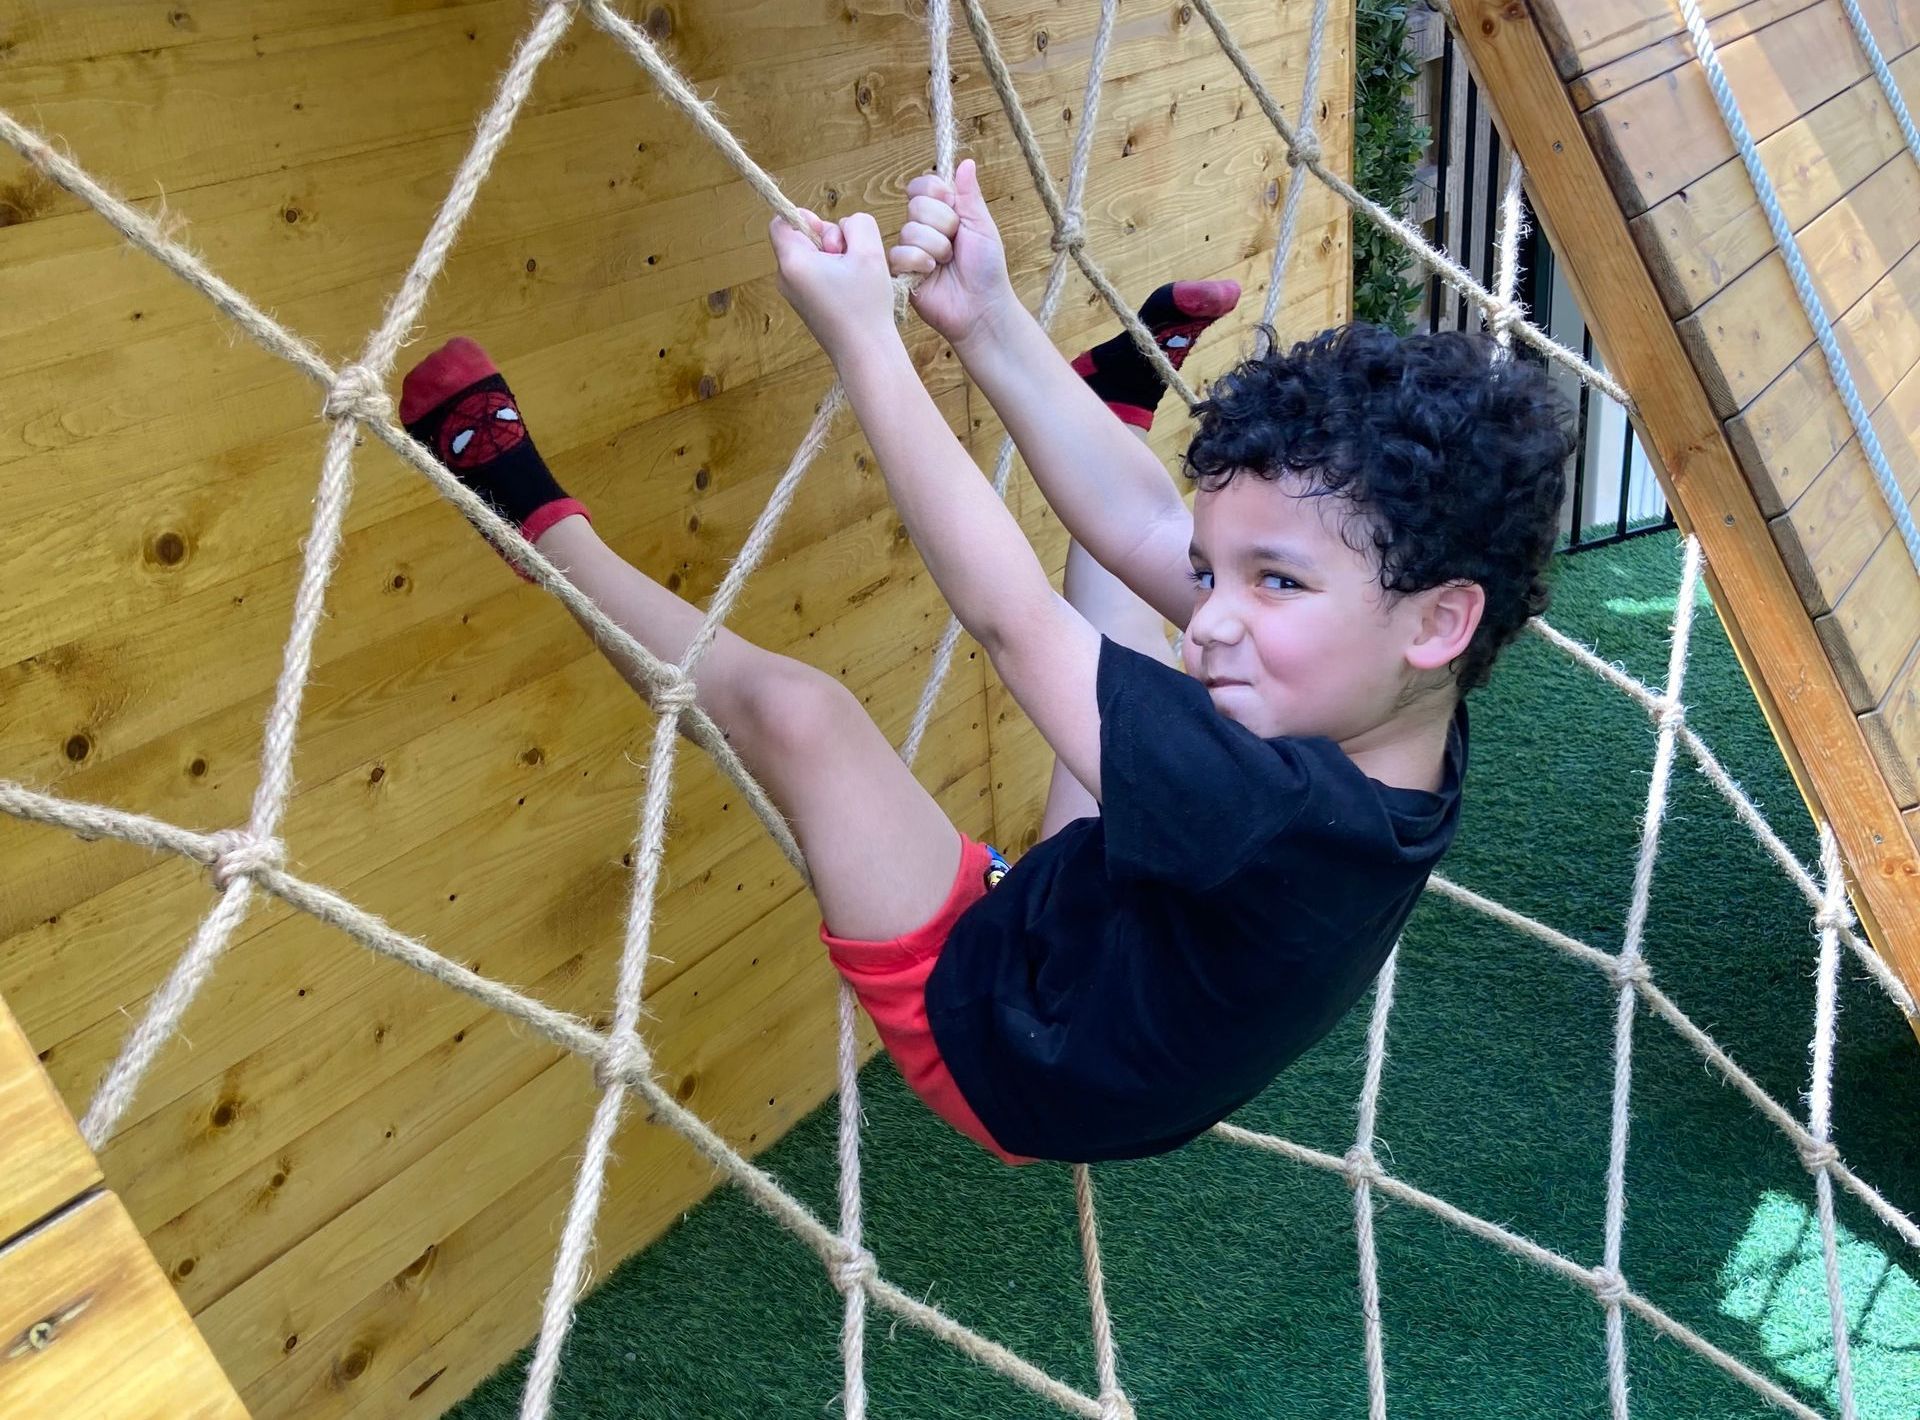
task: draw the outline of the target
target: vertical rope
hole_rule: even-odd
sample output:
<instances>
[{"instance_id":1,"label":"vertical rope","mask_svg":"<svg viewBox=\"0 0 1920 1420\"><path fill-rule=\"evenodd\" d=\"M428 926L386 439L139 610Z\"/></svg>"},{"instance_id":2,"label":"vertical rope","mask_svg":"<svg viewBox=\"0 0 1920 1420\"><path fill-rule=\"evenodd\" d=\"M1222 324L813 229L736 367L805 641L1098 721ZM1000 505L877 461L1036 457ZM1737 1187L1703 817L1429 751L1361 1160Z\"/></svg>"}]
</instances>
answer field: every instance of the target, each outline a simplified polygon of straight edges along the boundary
<instances>
[{"instance_id":1,"label":"vertical rope","mask_svg":"<svg viewBox=\"0 0 1920 1420\"><path fill-rule=\"evenodd\" d=\"M1087 1285L1094 1346L1099 1399L1102 1420L1132 1420L1134 1412L1118 1381L1115 1339L1105 1294L1104 1275L1090 1166L1078 1163L1072 1168L1079 1236Z\"/></svg>"},{"instance_id":2,"label":"vertical rope","mask_svg":"<svg viewBox=\"0 0 1920 1420\"><path fill-rule=\"evenodd\" d=\"M1383 1331L1374 1225L1373 1182L1379 1172L1374 1147L1389 1018L1396 990L1398 943L1376 979L1374 1004L1369 1024L1363 1085L1357 1111L1356 1142L1348 1157L1353 1191L1370 1420L1388 1420Z\"/></svg>"},{"instance_id":3,"label":"vertical rope","mask_svg":"<svg viewBox=\"0 0 1920 1420\"><path fill-rule=\"evenodd\" d=\"M1819 917L1820 937L1815 1030L1813 1037L1808 1129L1814 1143L1804 1159L1814 1179L1834 1351L1835 1379L1842 1420L1857 1420L1845 1300L1839 1266L1836 1220L1834 1215L1832 1169L1837 1157L1831 1143L1831 1110L1841 933L1852 926L1840 849L1829 823L1820 826L1824 897Z\"/></svg>"},{"instance_id":4,"label":"vertical rope","mask_svg":"<svg viewBox=\"0 0 1920 1420\"><path fill-rule=\"evenodd\" d=\"M859 1090L856 1000L852 988L842 979L837 990L836 1066L838 1078L837 1164L840 1236L849 1257L864 1256L860 1138L863 1112ZM958 130L954 109L951 58L951 0L930 0L927 19L929 51L929 104L934 140L934 171L951 182L957 164ZM863 1285L845 1285L836 1277L843 1294L841 1345L845 1420L864 1420L867 1410L864 1347L867 1295ZM948 628L939 644L902 757L910 769L917 755L958 642L959 620L950 611ZM858 1280L849 1272L846 1282Z\"/></svg>"},{"instance_id":5,"label":"vertical rope","mask_svg":"<svg viewBox=\"0 0 1920 1420\"><path fill-rule=\"evenodd\" d=\"M1701 545L1695 538L1686 538L1653 771L1646 804L1623 945L1613 967L1617 996L1611 1129L1607 1179L1603 1273L1609 1281L1605 1302L1609 1399L1614 1420L1627 1420L1628 1393L1622 1296L1624 1285L1621 1261L1626 1202L1625 1170L1628 1144L1633 1028L1640 983L1648 979L1642 946L1679 728L1684 718L1683 689L1692 621L1702 565Z\"/></svg>"},{"instance_id":6,"label":"vertical rope","mask_svg":"<svg viewBox=\"0 0 1920 1420\"><path fill-rule=\"evenodd\" d=\"M1510 353L1512 342L1512 324L1522 313L1517 299L1518 251L1526 226L1522 197L1524 174L1517 152L1509 153L1509 168L1502 201L1496 258L1496 294L1500 303L1488 325L1500 350Z\"/></svg>"},{"instance_id":7,"label":"vertical rope","mask_svg":"<svg viewBox=\"0 0 1920 1420\"><path fill-rule=\"evenodd\" d=\"M1884 451L1797 242L1717 54L1697 0L1680 0L1680 8L1718 109L1740 155L1800 301L1891 518L1916 568L1920 572L1920 531ZM1905 131L1913 133L1909 119Z\"/></svg>"},{"instance_id":8,"label":"vertical rope","mask_svg":"<svg viewBox=\"0 0 1920 1420\"><path fill-rule=\"evenodd\" d=\"M1071 157L1067 192L1060 221L1079 224L1107 56L1117 16L1118 0L1102 0ZM900 752L909 767L915 762L951 666L963 628L952 613L934 652L932 665ZM1050 331L1064 293L1069 252L1057 242L1036 319L1043 330ZM997 496L1004 500L1010 481L1016 447L1011 435L1003 435L991 481Z\"/></svg>"},{"instance_id":9,"label":"vertical rope","mask_svg":"<svg viewBox=\"0 0 1920 1420\"><path fill-rule=\"evenodd\" d=\"M1330 0L1315 0L1303 77L1297 135L1294 143L1287 144L1288 184L1284 199L1282 218L1271 264L1268 290L1260 323L1273 327L1281 306L1287 267L1295 238L1300 207L1307 185L1303 179L1309 155L1319 155L1320 149L1316 129L1318 90Z\"/></svg>"}]
</instances>

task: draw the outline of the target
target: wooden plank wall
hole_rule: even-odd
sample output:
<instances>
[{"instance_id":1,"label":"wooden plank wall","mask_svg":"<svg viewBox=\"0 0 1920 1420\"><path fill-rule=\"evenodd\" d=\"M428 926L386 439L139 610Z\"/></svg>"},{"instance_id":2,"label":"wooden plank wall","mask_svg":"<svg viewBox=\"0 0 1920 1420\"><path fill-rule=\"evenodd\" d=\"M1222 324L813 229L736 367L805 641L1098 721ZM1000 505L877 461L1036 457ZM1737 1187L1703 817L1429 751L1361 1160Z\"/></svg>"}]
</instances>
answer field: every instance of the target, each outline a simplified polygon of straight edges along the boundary
<instances>
[{"instance_id":1,"label":"wooden plank wall","mask_svg":"<svg viewBox=\"0 0 1920 1420\"><path fill-rule=\"evenodd\" d=\"M100 1161L247 1405L260 1416L436 1415L530 1335L592 1096L585 1068L297 914L257 908ZM201 301L6 154L0 165L0 775L209 829L244 819L323 437L317 390L222 326ZM557 607L515 579L418 478L366 445L308 698L286 837L294 867L487 972L586 1015L608 1000L648 718ZM431 300L413 353L464 330L501 359L548 459L625 554L696 599L712 591L830 375L774 289L763 207L584 21L548 66ZM528 10L525 0L186 0L171 6L0 0L0 106L60 136L76 159L152 210L163 202L211 265L338 360L355 352L417 245ZM754 1153L829 1091L833 989L810 900L720 779L689 750L679 781L649 1002L658 1057L682 1098ZM891 221L929 150L919 9L885 0L664 0L642 17L796 199L832 214L872 205ZM1191 11L1171 5L1128 11L1112 55L1086 209L1094 246L1130 294L1175 277L1237 276L1258 308L1287 169L1278 142ZM0 982L62 1096L77 1108L211 899L204 875L184 864L0 821ZM944 614L851 427L823 455L734 623L744 634L843 675L892 735L904 731ZM962 828L1015 849L1032 840L1049 765L1043 747L965 646L920 766ZM995 0L991 10L1057 171L1063 164L1096 14L1089 3ZM595 1272L645 1243L712 1183L675 1136L635 1120L618 1144ZM1036 297L1049 252L1041 212L963 31L956 41L957 103L1025 295ZM1308 197L1282 324L1300 335L1345 318L1349 296L1346 213L1320 189ZM1222 8L1279 95L1298 93L1308 7L1233 0ZM987 463L999 430L938 341L916 325L910 345L949 420ZM1328 151L1347 148L1351 11L1342 4L1322 83ZM1076 283L1058 328L1068 352L1111 329ZM1057 571L1063 539L1025 482L1014 504ZM1216 374L1245 343L1246 318L1202 344L1190 369ZM1154 437L1171 458L1184 422L1169 414Z\"/></svg>"},{"instance_id":2,"label":"wooden plank wall","mask_svg":"<svg viewBox=\"0 0 1920 1420\"><path fill-rule=\"evenodd\" d=\"M1862 907L1904 979L1920 986L1920 867L1910 829L1920 787L1920 584L1858 448L1752 189L1690 48L1675 0L1537 0L1523 8L1478 0L1455 11L1463 41L1527 165L1535 208L1574 279L1602 352L1639 403L1638 425L1683 523L1704 539L1721 607L1804 791L1840 834ZM1730 80L1765 157L1908 500L1920 486L1920 175L1835 0L1708 0L1704 7ZM1920 0L1862 0L1862 7L1911 104L1920 100Z\"/></svg>"},{"instance_id":3,"label":"wooden plank wall","mask_svg":"<svg viewBox=\"0 0 1920 1420\"><path fill-rule=\"evenodd\" d=\"M245 1420L246 1411L116 1195L102 1187L101 1170L4 1001L0 999L0 1234L0 1415L49 1418L84 1414L91 1420Z\"/></svg>"}]
</instances>

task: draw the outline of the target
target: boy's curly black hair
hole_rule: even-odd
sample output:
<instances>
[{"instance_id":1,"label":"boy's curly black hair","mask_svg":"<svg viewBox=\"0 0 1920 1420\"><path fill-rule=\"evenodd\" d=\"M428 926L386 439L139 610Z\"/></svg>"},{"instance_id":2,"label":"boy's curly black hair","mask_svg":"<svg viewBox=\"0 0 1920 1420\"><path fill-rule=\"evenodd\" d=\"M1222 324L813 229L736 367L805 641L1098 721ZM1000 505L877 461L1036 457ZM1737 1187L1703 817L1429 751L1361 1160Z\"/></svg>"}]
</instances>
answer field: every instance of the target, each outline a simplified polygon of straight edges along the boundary
<instances>
[{"instance_id":1,"label":"boy's curly black hair","mask_svg":"<svg viewBox=\"0 0 1920 1420\"><path fill-rule=\"evenodd\" d=\"M1549 600L1542 574L1552 551L1564 490L1564 463L1574 447L1570 411L1539 363L1522 357L1494 359L1495 345L1488 336L1455 332L1400 337L1380 327L1355 322L1280 352L1268 329L1260 353L1214 382L1195 413L1200 425L1184 457L1186 475L1202 490L1218 490L1242 473L1270 480L1296 477L1354 505L1346 536L1357 551L1371 546L1379 556L1381 585L1390 594L1410 594L1453 581L1476 581L1487 595L1480 627L1453 669L1460 694L1484 683L1499 652Z\"/></svg>"}]
</instances>

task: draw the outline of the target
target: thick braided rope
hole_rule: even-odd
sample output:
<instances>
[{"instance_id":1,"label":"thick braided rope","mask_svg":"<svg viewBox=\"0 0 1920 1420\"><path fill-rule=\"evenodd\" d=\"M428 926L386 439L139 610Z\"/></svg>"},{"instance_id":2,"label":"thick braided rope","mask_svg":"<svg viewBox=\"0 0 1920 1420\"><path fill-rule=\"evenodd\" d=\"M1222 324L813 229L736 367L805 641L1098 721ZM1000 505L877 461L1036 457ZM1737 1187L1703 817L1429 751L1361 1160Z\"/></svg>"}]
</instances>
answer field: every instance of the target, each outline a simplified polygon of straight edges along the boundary
<instances>
[{"instance_id":1,"label":"thick braided rope","mask_svg":"<svg viewBox=\"0 0 1920 1420\"><path fill-rule=\"evenodd\" d=\"M1894 526L1905 545L1916 570L1920 572L1920 530L1886 456L1797 241L1720 60L1696 0L1679 0L1681 11L1712 95L1746 170L1802 306ZM1902 126L1920 162L1920 145L1916 147L1910 118ZM1870 44L1871 34L1856 17L1856 29ZM1882 84L1897 95L1889 74Z\"/></svg>"},{"instance_id":2,"label":"thick braided rope","mask_svg":"<svg viewBox=\"0 0 1920 1420\"><path fill-rule=\"evenodd\" d=\"M271 848L244 834L197 835L153 820L33 794L0 784L0 810L69 827L92 836L112 835L171 849L210 864L227 883L257 878L261 886L318 916L338 922L369 945L414 964L478 996L499 998L503 1009L523 1011L548 1038L600 1061L603 1074L622 1077L662 1116L745 1187L758 1204L816 1248L828 1265L848 1268L883 1303L1076 1413L1110 1415L1113 1409L1070 1390L880 1281L871 1271L871 1257L846 1255L844 1245L762 1173L736 1154L661 1089L647 1071L643 1052L636 1052L637 1037L616 1032L605 1041L576 1021L482 978L393 932L342 900L293 880L272 864ZM1811 1413L1738 1363L1715 1350L1626 1289L1617 1271L1603 1268L1588 1272L1494 1225L1468 1215L1382 1174L1375 1181L1360 1160L1341 1160L1286 1142L1249 1134L1247 1141L1353 1176L1430 1210L1472 1233L1516 1250L1557 1271L1569 1270L1603 1301L1618 1301L1795 1413ZM372 379L352 379L330 396L327 413L334 418L362 417L378 386ZM1847 1181L1849 1176L1828 1146L1802 1150L1810 1165ZM667 715L684 714L692 698L691 685L684 672L665 694ZM1696 1026L1695 1043L1737 1086L1743 1077ZM1501 919L1525 923L1545 940L1553 941L1553 931L1481 899L1478 905ZM1911 1242L1920 1245L1920 1231L1880 1199L1884 1217ZM1577 949L1572 954L1610 964L1616 959L1567 939L1553 944ZM1662 999L1643 974L1633 983L1658 1011ZM1751 1096L1784 1113L1747 1080ZM1455 888L1456 900L1465 901L1473 896ZM1799 1125L1787 1115L1790 1136Z\"/></svg>"},{"instance_id":3,"label":"thick braided rope","mask_svg":"<svg viewBox=\"0 0 1920 1420\"><path fill-rule=\"evenodd\" d=\"M1872 71L1895 117L1909 152L1916 163L1920 165L1920 130L1916 126L1900 88L1882 51L1856 0L1839 0Z\"/></svg>"}]
</instances>

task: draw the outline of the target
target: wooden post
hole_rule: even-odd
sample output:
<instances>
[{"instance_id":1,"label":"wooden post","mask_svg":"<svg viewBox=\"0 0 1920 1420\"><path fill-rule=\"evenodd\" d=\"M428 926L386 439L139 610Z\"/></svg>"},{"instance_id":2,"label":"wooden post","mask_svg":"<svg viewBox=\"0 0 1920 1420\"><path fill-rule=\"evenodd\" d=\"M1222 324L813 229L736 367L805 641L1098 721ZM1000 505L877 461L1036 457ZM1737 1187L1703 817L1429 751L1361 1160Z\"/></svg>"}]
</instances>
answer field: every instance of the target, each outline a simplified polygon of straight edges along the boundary
<instances>
[{"instance_id":1,"label":"wooden post","mask_svg":"<svg viewBox=\"0 0 1920 1420\"><path fill-rule=\"evenodd\" d=\"M1848 863L1855 905L1875 945L1909 987L1920 995L1920 855L1780 556L1727 438L1659 296L1526 0L1455 0L1453 10L1463 47L1493 102L1502 131L1525 165L1534 208L1571 279L1604 359L1638 404L1633 420L1683 528L1701 538L1714 599L1766 716L1811 810L1832 825Z\"/></svg>"}]
</instances>

